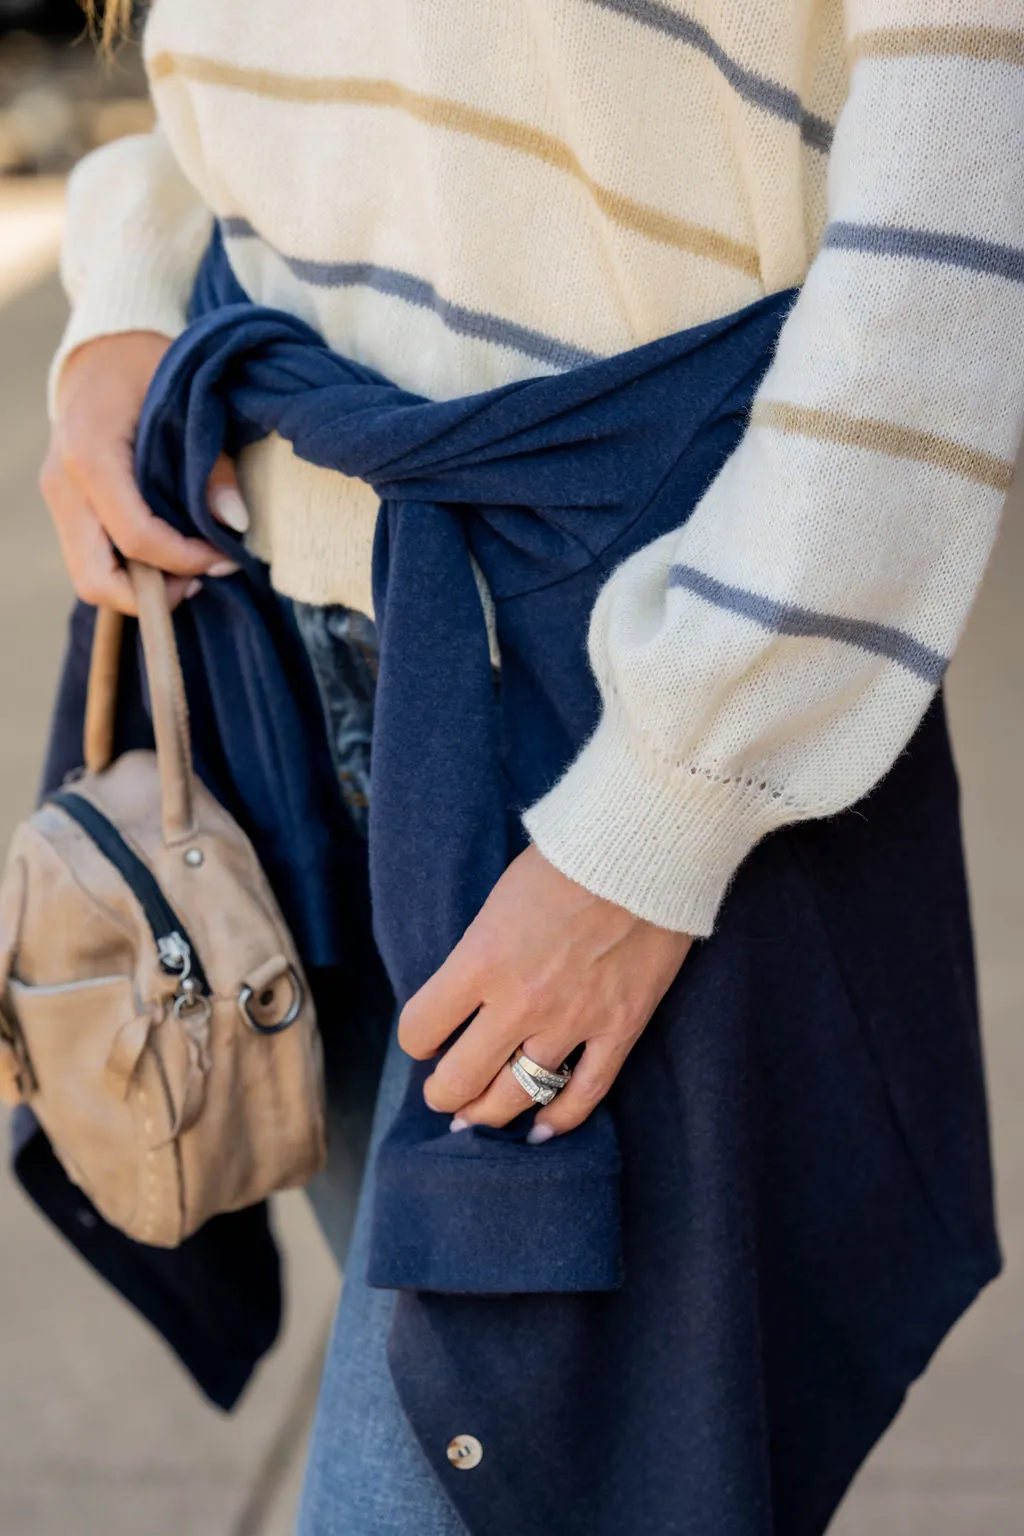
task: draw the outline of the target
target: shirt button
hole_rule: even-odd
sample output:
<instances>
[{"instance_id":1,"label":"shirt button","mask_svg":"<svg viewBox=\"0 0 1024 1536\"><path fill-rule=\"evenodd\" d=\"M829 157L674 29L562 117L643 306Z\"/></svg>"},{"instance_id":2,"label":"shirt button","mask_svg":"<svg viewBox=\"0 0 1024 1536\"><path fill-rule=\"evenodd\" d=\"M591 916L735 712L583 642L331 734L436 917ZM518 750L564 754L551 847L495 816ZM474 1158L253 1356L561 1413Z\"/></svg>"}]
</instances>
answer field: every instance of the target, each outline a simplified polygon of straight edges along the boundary
<instances>
[{"instance_id":1,"label":"shirt button","mask_svg":"<svg viewBox=\"0 0 1024 1536\"><path fill-rule=\"evenodd\" d=\"M462 1434L454 1437L447 1446L447 1455L451 1465L460 1470L471 1470L479 1465L483 1457L483 1448L481 1443L475 1436Z\"/></svg>"}]
</instances>

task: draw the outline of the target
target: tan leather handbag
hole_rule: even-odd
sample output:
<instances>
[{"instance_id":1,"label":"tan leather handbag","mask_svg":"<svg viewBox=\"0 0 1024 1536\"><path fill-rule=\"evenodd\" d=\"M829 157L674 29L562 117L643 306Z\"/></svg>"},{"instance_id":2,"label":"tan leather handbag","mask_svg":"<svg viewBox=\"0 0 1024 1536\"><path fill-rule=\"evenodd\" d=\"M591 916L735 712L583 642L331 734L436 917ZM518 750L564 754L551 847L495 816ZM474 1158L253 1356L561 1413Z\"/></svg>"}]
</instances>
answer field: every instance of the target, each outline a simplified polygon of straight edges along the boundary
<instances>
[{"instance_id":1,"label":"tan leather handbag","mask_svg":"<svg viewBox=\"0 0 1024 1536\"><path fill-rule=\"evenodd\" d=\"M132 563L153 712L156 751L134 751L110 762L122 621L109 610L98 614L87 705L84 773L49 797L15 833L0 886L0 1096L32 1106L66 1171L108 1221L142 1243L175 1247L214 1215L253 1204L276 1190L302 1184L324 1164L323 1062L312 1000L289 932L247 836L193 774L185 693L161 574Z\"/></svg>"}]
</instances>

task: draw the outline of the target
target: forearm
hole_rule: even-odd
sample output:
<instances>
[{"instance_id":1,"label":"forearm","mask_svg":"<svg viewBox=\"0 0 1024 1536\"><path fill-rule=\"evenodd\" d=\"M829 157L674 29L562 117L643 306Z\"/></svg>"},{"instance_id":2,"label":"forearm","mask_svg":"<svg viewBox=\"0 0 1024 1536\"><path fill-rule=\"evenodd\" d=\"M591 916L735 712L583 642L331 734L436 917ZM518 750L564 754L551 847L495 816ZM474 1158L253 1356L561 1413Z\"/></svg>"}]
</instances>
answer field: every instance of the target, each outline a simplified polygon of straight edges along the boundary
<instances>
[{"instance_id":1,"label":"forearm","mask_svg":"<svg viewBox=\"0 0 1024 1536\"><path fill-rule=\"evenodd\" d=\"M538 846L565 874L653 922L699 934L709 933L732 872L762 835L791 820L830 814L859 799L886 771L914 731L954 649L994 540L1020 434L1024 389L1024 7L1020 1L849 0L853 79L832 152L829 228L759 395L743 443L683 529L630 560L609 582L594 613L590 651L606 705L599 733L563 781L525 819Z\"/></svg>"},{"instance_id":2,"label":"forearm","mask_svg":"<svg viewBox=\"0 0 1024 1536\"><path fill-rule=\"evenodd\" d=\"M174 337L184 328L189 296L197 267L210 235L212 214L180 169L159 128L151 134L122 139L95 152L80 163L69 180L67 225L61 260L61 273L73 310L50 372L50 407L53 416L57 386L64 364L73 350L95 337L130 331L151 331Z\"/></svg>"}]
</instances>

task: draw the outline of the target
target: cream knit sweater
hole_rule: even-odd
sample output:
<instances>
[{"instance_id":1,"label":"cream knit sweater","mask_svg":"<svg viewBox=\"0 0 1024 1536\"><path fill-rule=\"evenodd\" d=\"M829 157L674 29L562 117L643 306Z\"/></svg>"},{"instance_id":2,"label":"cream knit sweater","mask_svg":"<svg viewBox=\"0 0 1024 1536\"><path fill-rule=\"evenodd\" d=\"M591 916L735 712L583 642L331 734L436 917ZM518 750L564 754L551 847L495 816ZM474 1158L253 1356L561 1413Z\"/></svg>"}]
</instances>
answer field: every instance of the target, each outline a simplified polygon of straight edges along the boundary
<instances>
[{"instance_id":1,"label":"cream knit sweater","mask_svg":"<svg viewBox=\"0 0 1024 1536\"><path fill-rule=\"evenodd\" d=\"M563 779L525 818L537 846L570 877L658 924L707 935L734 870L759 838L785 822L833 813L864 795L904 747L944 673L995 537L1024 416L1024 0L346 0L155 0L145 46L160 127L91 155L72 176L64 272L74 311L57 363L88 337L135 327L178 333L191 281L215 216L248 294L308 319L335 348L431 398L450 397L614 353L803 282L742 442L687 524L625 563L606 585L593 617L590 655L605 700L601 727ZM252 538L281 589L301 599L369 607L369 547L376 505L366 486L301 463L274 438L247 451L241 474L254 519Z\"/></svg>"}]
</instances>

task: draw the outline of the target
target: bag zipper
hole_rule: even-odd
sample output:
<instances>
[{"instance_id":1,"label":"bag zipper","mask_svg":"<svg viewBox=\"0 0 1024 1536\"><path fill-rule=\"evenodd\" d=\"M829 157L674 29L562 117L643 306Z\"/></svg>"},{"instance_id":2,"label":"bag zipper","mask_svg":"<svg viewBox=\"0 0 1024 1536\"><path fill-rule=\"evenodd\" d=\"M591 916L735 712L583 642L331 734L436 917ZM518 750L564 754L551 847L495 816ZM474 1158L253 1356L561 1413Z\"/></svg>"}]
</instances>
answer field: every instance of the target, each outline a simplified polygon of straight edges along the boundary
<instances>
[{"instance_id":1,"label":"bag zipper","mask_svg":"<svg viewBox=\"0 0 1024 1536\"><path fill-rule=\"evenodd\" d=\"M105 858L117 869L140 904L155 941L162 970L178 978L180 998L190 1004L193 997L210 995L210 986L199 956L186 930L148 867L129 845L116 826L86 798L70 790L60 790L46 797L44 802L57 806L84 831Z\"/></svg>"}]
</instances>

